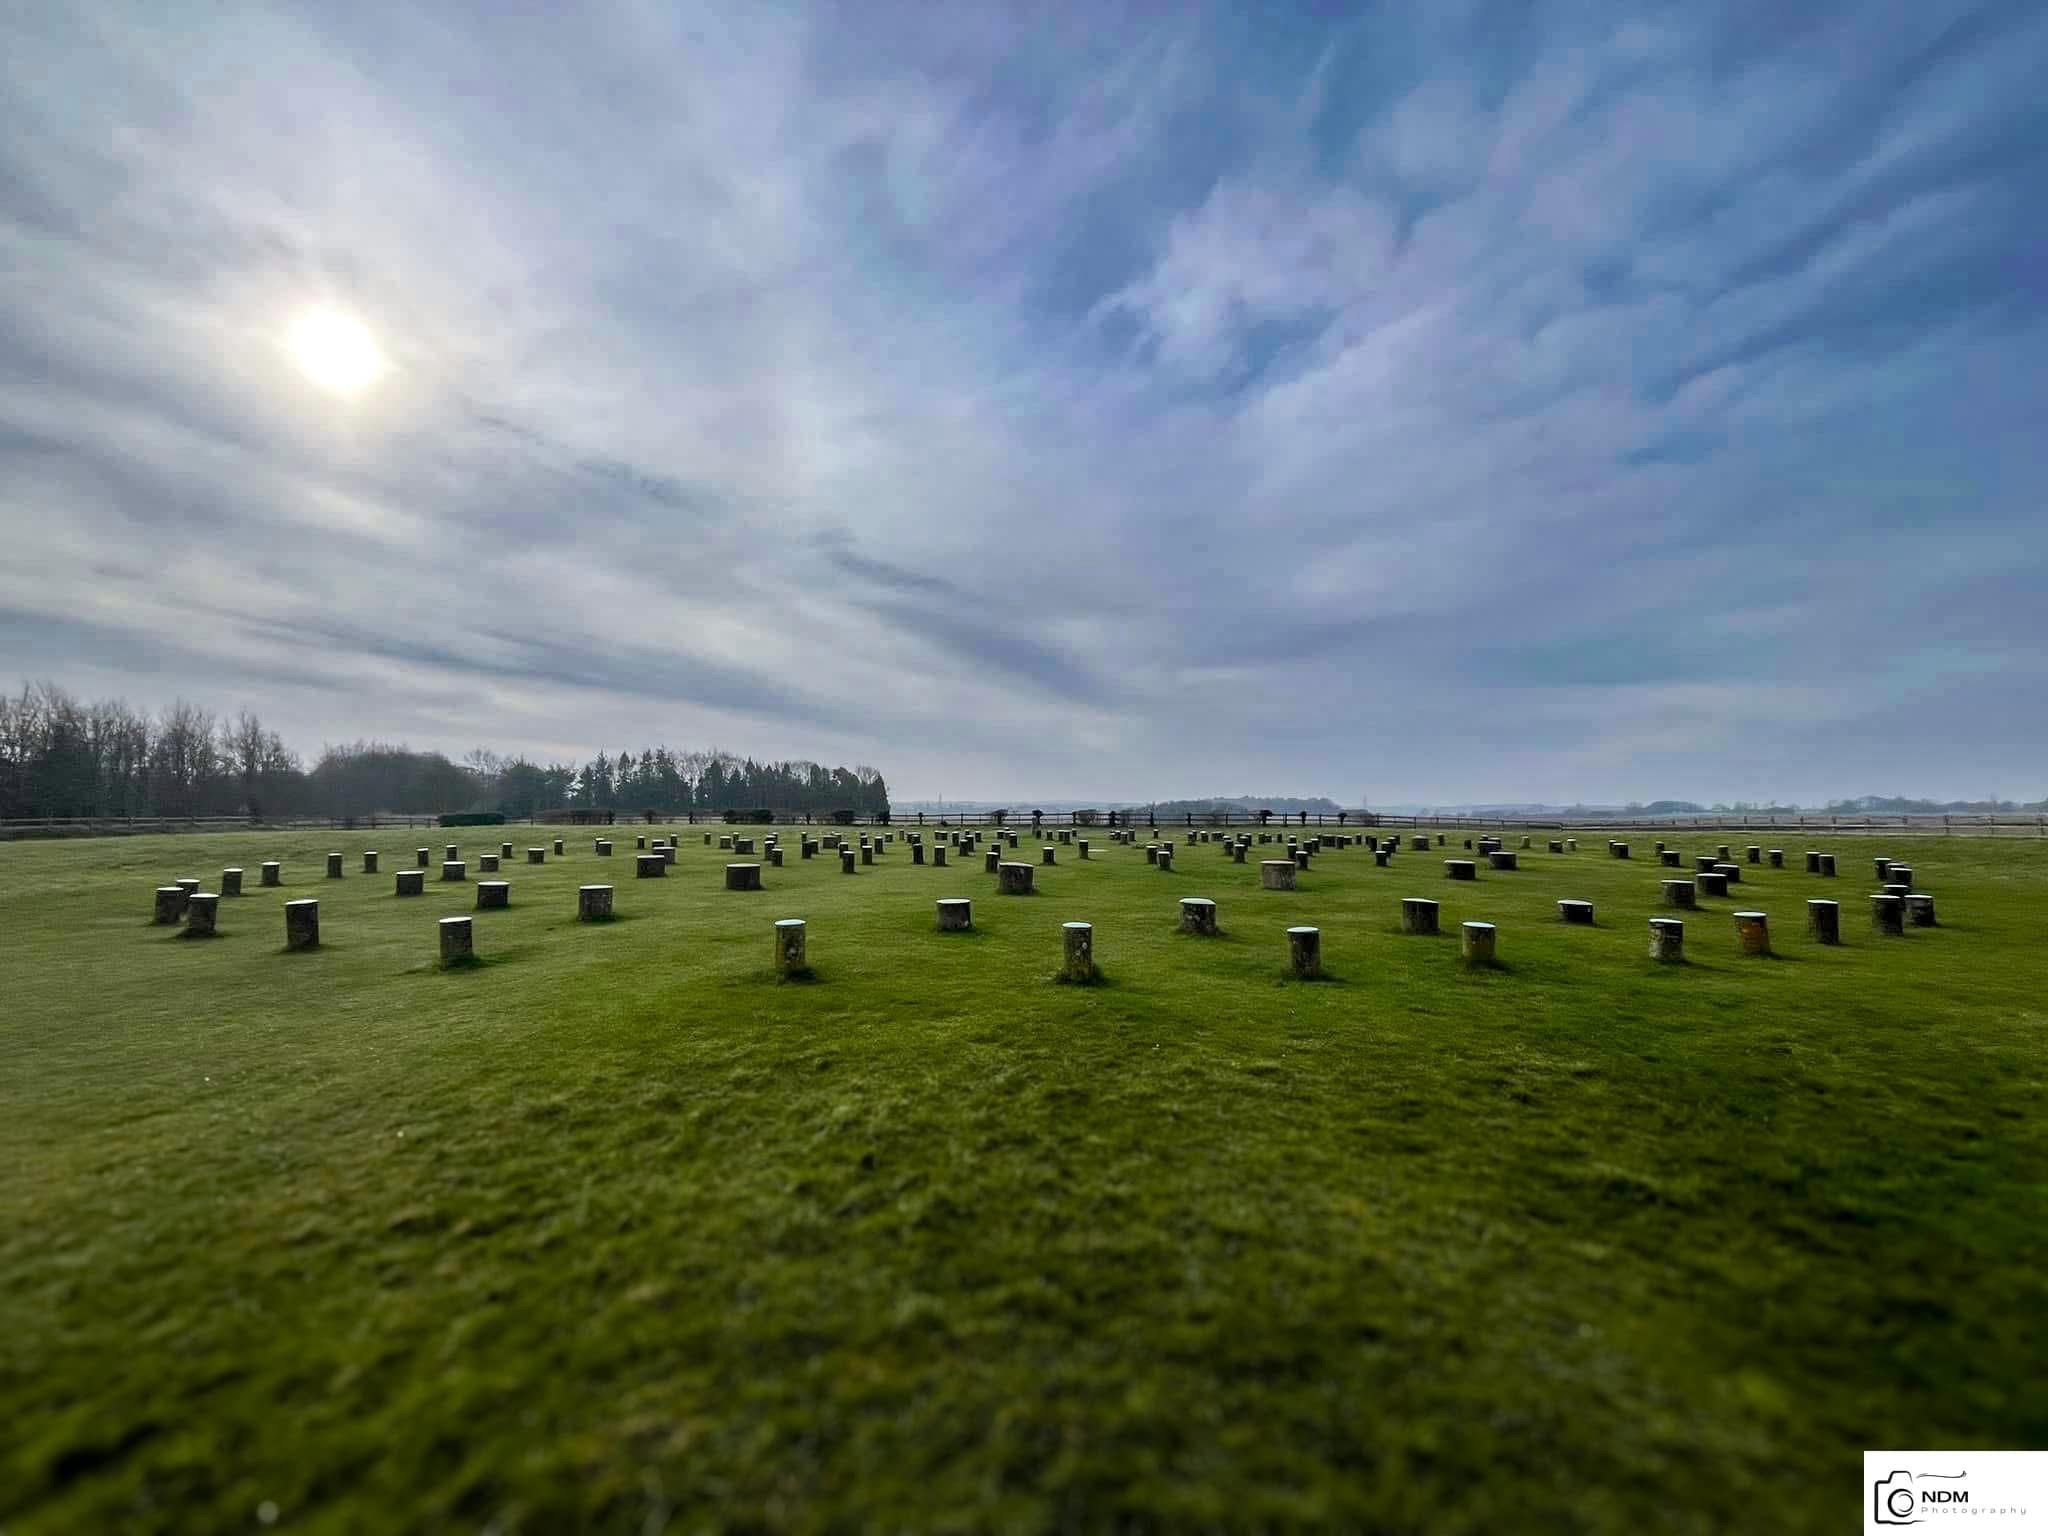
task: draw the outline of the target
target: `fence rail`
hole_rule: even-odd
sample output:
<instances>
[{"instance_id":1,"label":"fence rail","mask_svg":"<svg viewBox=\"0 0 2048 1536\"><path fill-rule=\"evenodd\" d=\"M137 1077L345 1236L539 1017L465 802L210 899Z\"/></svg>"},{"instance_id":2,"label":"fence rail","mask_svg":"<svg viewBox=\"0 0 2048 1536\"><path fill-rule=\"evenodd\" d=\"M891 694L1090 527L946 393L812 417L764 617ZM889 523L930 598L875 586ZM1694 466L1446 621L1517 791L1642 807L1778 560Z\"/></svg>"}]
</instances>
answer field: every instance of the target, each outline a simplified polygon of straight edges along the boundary
<instances>
[{"instance_id":1,"label":"fence rail","mask_svg":"<svg viewBox=\"0 0 2048 1536\"><path fill-rule=\"evenodd\" d=\"M2048 816L1987 815L1745 816L1733 814L1668 817L1497 817L1398 815L1368 812L1274 814L1264 820L1254 812L1236 811L1156 819L1143 810L1042 815L986 812L898 814L887 820L897 827L981 827L1004 825L1022 832L1035 828L1143 827L1400 828L1419 830L1551 830L1567 832L1721 832L1775 835L1798 833L1838 835L2048 837ZM440 825L437 815L376 813L353 817L240 818L236 817L49 817L0 820L0 840L271 830L358 830L431 828ZM573 817L559 811L506 819L505 825L756 825L751 821L728 823L716 812L582 812ZM777 812L772 825L882 825L879 818L862 816L849 823L813 813Z\"/></svg>"}]
</instances>

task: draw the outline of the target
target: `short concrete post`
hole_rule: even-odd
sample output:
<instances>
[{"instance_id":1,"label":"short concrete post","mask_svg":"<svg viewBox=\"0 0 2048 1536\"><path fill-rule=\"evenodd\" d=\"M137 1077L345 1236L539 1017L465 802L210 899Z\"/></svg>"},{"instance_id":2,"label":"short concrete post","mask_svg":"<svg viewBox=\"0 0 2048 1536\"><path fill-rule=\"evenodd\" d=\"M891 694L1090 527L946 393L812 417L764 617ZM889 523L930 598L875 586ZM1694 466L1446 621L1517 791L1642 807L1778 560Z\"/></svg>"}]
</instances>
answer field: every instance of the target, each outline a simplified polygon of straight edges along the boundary
<instances>
[{"instance_id":1,"label":"short concrete post","mask_svg":"<svg viewBox=\"0 0 2048 1536\"><path fill-rule=\"evenodd\" d=\"M1381 848L1374 851L1374 862L1377 867L1388 867L1390 863L1390 848ZM1241 856L1237 862L1243 862Z\"/></svg>"},{"instance_id":2,"label":"short concrete post","mask_svg":"<svg viewBox=\"0 0 2048 1536\"><path fill-rule=\"evenodd\" d=\"M1240 865L1246 862L1248 851L1248 845L1242 842L1237 842L1230 845L1228 851L1233 862Z\"/></svg>"},{"instance_id":3,"label":"short concrete post","mask_svg":"<svg viewBox=\"0 0 2048 1536\"><path fill-rule=\"evenodd\" d=\"M1903 934L1903 899L1897 896L1880 894L1870 897L1872 927L1878 934L1895 936Z\"/></svg>"},{"instance_id":4,"label":"short concrete post","mask_svg":"<svg viewBox=\"0 0 2048 1536\"><path fill-rule=\"evenodd\" d=\"M1288 891L1297 888L1296 880L1297 866L1292 860L1265 860L1260 863L1260 880L1262 889Z\"/></svg>"},{"instance_id":5,"label":"short concrete post","mask_svg":"<svg viewBox=\"0 0 2048 1536\"><path fill-rule=\"evenodd\" d=\"M1310 926L1293 926L1286 929L1289 948L1290 969L1297 979L1308 980L1318 979L1322 973L1320 958L1320 933L1318 928Z\"/></svg>"},{"instance_id":6,"label":"short concrete post","mask_svg":"<svg viewBox=\"0 0 2048 1536\"><path fill-rule=\"evenodd\" d=\"M1476 880L1476 861L1457 859L1443 861L1446 877L1451 880L1462 880L1467 881Z\"/></svg>"},{"instance_id":7,"label":"short concrete post","mask_svg":"<svg viewBox=\"0 0 2048 1536\"><path fill-rule=\"evenodd\" d=\"M1145 856L1148 865L1157 863L1160 848L1156 842L1146 845Z\"/></svg>"},{"instance_id":8,"label":"short concrete post","mask_svg":"<svg viewBox=\"0 0 2048 1536\"><path fill-rule=\"evenodd\" d=\"M932 845L931 856L932 867L946 867L948 858L948 848L944 842L939 842ZM1081 854L1082 859L1087 857L1086 848L1084 843Z\"/></svg>"},{"instance_id":9,"label":"short concrete post","mask_svg":"<svg viewBox=\"0 0 2048 1536\"><path fill-rule=\"evenodd\" d=\"M1836 862L1836 855L1825 852L1820 855L1819 873L1824 878L1833 878L1837 875Z\"/></svg>"},{"instance_id":10,"label":"short concrete post","mask_svg":"<svg viewBox=\"0 0 2048 1536\"><path fill-rule=\"evenodd\" d=\"M458 861L444 861L441 865L441 880L445 882L461 882L466 880L466 862Z\"/></svg>"},{"instance_id":11,"label":"short concrete post","mask_svg":"<svg viewBox=\"0 0 2048 1536\"><path fill-rule=\"evenodd\" d=\"M863 843L859 850L860 863L871 867L874 861L875 849L872 844Z\"/></svg>"},{"instance_id":12,"label":"short concrete post","mask_svg":"<svg viewBox=\"0 0 2048 1536\"><path fill-rule=\"evenodd\" d=\"M1760 845L1751 845L1746 848L1746 862L1752 865L1761 864L1763 851Z\"/></svg>"},{"instance_id":13,"label":"short concrete post","mask_svg":"<svg viewBox=\"0 0 2048 1536\"><path fill-rule=\"evenodd\" d=\"M608 839L593 839L593 851L596 856L609 857L613 855L613 842Z\"/></svg>"},{"instance_id":14,"label":"short concrete post","mask_svg":"<svg viewBox=\"0 0 2048 1536\"><path fill-rule=\"evenodd\" d=\"M579 888L578 901L578 920L586 922L609 921L613 916L613 887L609 885L584 885Z\"/></svg>"},{"instance_id":15,"label":"short concrete post","mask_svg":"<svg viewBox=\"0 0 2048 1536\"><path fill-rule=\"evenodd\" d=\"M1937 927L1935 900L1933 894L1914 892L1904 897L1907 918L1912 927Z\"/></svg>"},{"instance_id":16,"label":"short concrete post","mask_svg":"<svg viewBox=\"0 0 2048 1536\"><path fill-rule=\"evenodd\" d=\"M1649 922L1649 957L1655 961L1674 964L1684 962L1684 926L1682 920L1666 918L1651 918Z\"/></svg>"},{"instance_id":17,"label":"short concrete post","mask_svg":"<svg viewBox=\"0 0 2048 1536\"><path fill-rule=\"evenodd\" d=\"M925 845L921 842L913 842L910 846L913 866L919 866L925 864Z\"/></svg>"},{"instance_id":18,"label":"short concrete post","mask_svg":"<svg viewBox=\"0 0 2048 1536\"><path fill-rule=\"evenodd\" d=\"M417 869L398 870L395 875L395 893L398 897L421 896L424 890L424 871Z\"/></svg>"},{"instance_id":19,"label":"short concrete post","mask_svg":"<svg viewBox=\"0 0 2048 1536\"><path fill-rule=\"evenodd\" d=\"M1873 861L1874 882L1881 886L1889 882L1892 861L1886 857L1875 857Z\"/></svg>"},{"instance_id":20,"label":"short concrete post","mask_svg":"<svg viewBox=\"0 0 2048 1536\"><path fill-rule=\"evenodd\" d=\"M1164 872L1171 872L1173 867L1174 851L1171 845L1164 845L1159 849L1156 861L1156 867Z\"/></svg>"},{"instance_id":21,"label":"short concrete post","mask_svg":"<svg viewBox=\"0 0 2048 1536\"><path fill-rule=\"evenodd\" d=\"M1676 868L1681 866L1681 856L1678 850L1666 849L1659 855L1661 866Z\"/></svg>"},{"instance_id":22,"label":"short concrete post","mask_svg":"<svg viewBox=\"0 0 2048 1536\"><path fill-rule=\"evenodd\" d=\"M209 937L217 933L218 893L195 892L188 895L186 911L186 933L188 937Z\"/></svg>"},{"instance_id":23,"label":"short concrete post","mask_svg":"<svg viewBox=\"0 0 2048 1536\"><path fill-rule=\"evenodd\" d=\"M849 845L842 844L839 850L842 874L853 875L857 873L857 854L853 847Z\"/></svg>"},{"instance_id":24,"label":"short concrete post","mask_svg":"<svg viewBox=\"0 0 2048 1536\"><path fill-rule=\"evenodd\" d=\"M1593 902L1582 900L1565 899L1557 902L1561 921L1567 924L1593 926L1595 917Z\"/></svg>"},{"instance_id":25,"label":"short concrete post","mask_svg":"<svg viewBox=\"0 0 2048 1536\"><path fill-rule=\"evenodd\" d=\"M1767 851L1767 856L1770 867L1780 869L1784 868L1784 849L1771 849Z\"/></svg>"},{"instance_id":26,"label":"short concrete post","mask_svg":"<svg viewBox=\"0 0 2048 1536\"><path fill-rule=\"evenodd\" d=\"M318 947L320 937L318 900L300 899L286 902L283 907L286 933L286 947L289 951Z\"/></svg>"},{"instance_id":27,"label":"short concrete post","mask_svg":"<svg viewBox=\"0 0 2048 1536\"><path fill-rule=\"evenodd\" d=\"M477 910L493 910L509 908L510 882L500 881L479 881L476 886L476 900L475 905Z\"/></svg>"},{"instance_id":28,"label":"short concrete post","mask_svg":"<svg viewBox=\"0 0 2048 1536\"><path fill-rule=\"evenodd\" d=\"M183 920L189 903L188 893L179 885L156 887L153 922L158 925L175 925Z\"/></svg>"},{"instance_id":29,"label":"short concrete post","mask_svg":"<svg viewBox=\"0 0 2048 1536\"><path fill-rule=\"evenodd\" d=\"M438 922L439 938L439 957L442 965L458 964L473 957L473 920L466 916L442 917Z\"/></svg>"},{"instance_id":30,"label":"short concrete post","mask_svg":"<svg viewBox=\"0 0 2048 1536\"><path fill-rule=\"evenodd\" d=\"M1071 983L1086 983L1094 981L1098 974L1093 958L1093 935L1092 924L1084 922L1068 922L1063 924L1063 959L1059 979Z\"/></svg>"},{"instance_id":31,"label":"short concrete post","mask_svg":"<svg viewBox=\"0 0 2048 1536\"><path fill-rule=\"evenodd\" d=\"M552 841L552 852L555 857L563 857L565 853L565 839L557 838Z\"/></svg>"},{"instance_id":32,"label":"short concrete post","mask_svg":"<svg viewBox=\"0 0 2048 1536\"><path fill-rule=\"evenodd\" d=\"M643 835L636 835L635 843L636 851L644 851L647 847L647 838Z\"/></svg>"},{"instance_id":33,"label":"short concrete post","mask_svg":"<svg viewBox=\"0 0 2048 1536\"><path fill-rule=\"evenodd\" d=\"M1578 848L1577 839L1566 839L1566 851L1569 853L1575 853Z\"/></svg>"},{"instance_id":34,"label":"short concrete post","mask_svg":"<svg viewBox=\"0 0 2048 1536\"><path fill-rule=\"evenodd\" d=\"M1434 900L1422 898L1403 898L1401 904L1401 926L1404 934L1415 935L1434 935L1439 933L1439 904Z\"/></svg>"},{"instance_id":35,"label":"short concrete post","mask_svg":"<svg viewBox=\"0 0 2048 1536\"><path fill-rule=\"evenodd\" d=\"M1311 855L1309 849L1297 846L1293 851L1293 859L1298 871L1305 871L1309 869Z\"/></svg>"},{"instance_id":36,"label":"short concrete post","mask_svg":"<svg viewBox=\"0 0 2048 1536\"><path fill-rule=\"evenodd\" d=\"M1693 879L1699 895L1720 898L1726 897L1728 893L1728 881L1725 873L1717 871L1699 871Z\"/></svg>"},{"instance_id":37,"label":"short concrete post","mask_svg":"<svg viewBox=\"0 0 2048 1536\"><path fill-rule=\"evenodd\" d=\"M1041 851L1041 865L1052 866L1056 864L1056 845L1044 845Z\"/></svg>"},{"instance_id":38,"label":"short concrete post","mask_svg":"<svg viewBox=\"0 0 2048 1536\"><path fill-rule=\"evenodd\" d=\"M1090 860L1090 842L1086 839L1077 839L1075 845L1078 858L1083 861Z\"/></svg>"},{"instance_id":39,"label":"short concrete post","mask_svg":"<svg viewBox=\"0 0 2048 1536\"><path fill-rule=\"evenodd\" d=\"M1719 862L1728 862L1732 857L1732 845L1717 845L1716 851Z\"/></svg>"},{"instance_id":40,"label":"short concrete post","mask_svg":"<svg viewBox=\"0 0 2048 1536\"><path fill-rule=\"evenodd\" d=\"M1515 871L1518 867L1518 854L1513 851L1497 849L1489 852L1488 859L1491 868L1498 871Z\"/></svg>"},{"instance_id":41,"label":"short concrete post","mask_svg":"<svg viewBox=\"0 0 2048 1536\"><path fill-rule=\"evenodd\" d=\"M1809 850L1804 853L1806 872L1810 874L1819 874L1821 866L1821 854L1817 851Z\"/></svg>"},{"instance_id":42,"label":"short concrete post","mask_svg":"<svg viewBox=\"0 0 2048 1536\"><path fill-rule=\"evenodd\" d=\"M1767 914L1754 911L1743 911L1734 914L1739 949L1744 955L1765 956L1771 953Z\"/></svg>"},{"instance_id":43,"label":"short concrete post","mask_svg":"<svg viewBox=\"0 0 2048 1536\"><path fill-rule=\"evenodd\" d=\"M1419 852L1429 850L1431 846L1429 839L1425 834L1411 837L1411 850Z\"/></svg>"},{"instance_id":44,"label":"short concrete post","mask_svg":"<svg viewBox=\"0 0 2048 1536\"><path fill-rule=\"evenodd\" d=\"M1630 845L1625 842L1616 842L1610 845L1614 856L1619 859L1626 860L1630 859Z\"/></svg>"},{"instance_id":45,"label":"short concrete post","mask_svg":"<svg viewBox=\"0 0 2048 1536\"><path fill-rule=\"evenodd\" d=\"M1218 933L1216 904L1212 898L1186 897L1179 901L1179 930L1184 933L1205 936L1214 936Z\"/></svg>"},{"instance_id":46,"label":"short concrete post","mask_svg":"<svg viewBox=\"0 0 2048 1536\"><path fill-rule=\"evenodd\" d=\"M761 866L757 863L733 863L725 866L725 889L729 891L758 891L762 889L761 876Z\"/></svg>"},{"instance_id":47,"label":"short concrete post","mask_svg":"<svg viewBox=\"0 0 2048 1536\"><path fill-rule=\"evenodd\" d=\"M637 879L664 878L667 867L659 853L638 853L635 858Z\"/></svg>"},{"instance_id":48,"label":"short concrete post","mask_svg":"<svg viewBox=\"0 0 2048 1536\"><path fill-rule=\"evenodd\" d=\"M1890 868L1887 884L1902 884L1911 887L1914 882L1915 871L1912 866L1894 862Z\"/></svg>"},{"instance_id":49,"label":"short concrete post","mask_svg":"<svg viewBox=\"0 0 2048 1536\"><path fill-rule=\"evenodd\" d=\"M260 886L273 887L281 886L281 863L274 861L266 861L260 867Z\"/></svg>"},{"instance_id":50,"label":"short concrete post","mask_svg":"<svg viewBox=\"0 0 2048 1536\"><path fill-rule=\"evenodd\" d=\"M243 871L239 868L227 868L222 871L220 894L226 897L240 897L242 893L242 885Z\"/></svg>"},{"instance_id":51,"label":"short concrete post","mask_svg":"<svg viewBox=\"0 0 2048 1536\"><path fill-rule=\"evenodd\" d=\"M674 865L677 857L677 847L672 841L661 845L659 855L665 867Z\"/></svg>"},{"instance_id":52,"label":"short concrete post","mask_svg":"<svg viewBox=\"0 0 2048 1536\"><path fill-rule=\"evenodd\" d=\"M461 858L458 845L445 845L443 856L443 862L453 862Z\"/></svg>"},{"instance_id":53,"label":"short concrete post","mask_svg":"<svg viewBox=\"0 0 2048 1536\"><path fill-rule=\"evenodd\" d=\"M1719 863L1715 867L1715 872L1724 876L1730 885L1740 884L1742 880L1742 870L1739 864L1724 861Z\"/></svg>"},{"instance_id":54,"label":"short concrete post","mask_svg":"<svg viewBox=\"0 0 2048 1536\"><path fill-rule=\"evenodd\" d=\"M784 861L784 849L778 845L771 845L767 850L766 856L771 867L782 868Z\"/></svg>"},{"instance_id":55,"label":"short concrete post","mask_svg":"<svg viewBox=\"0 0 2048 1536\"><path fill-rule=\"evenodd\" d=\"M1034 866L1019 862L1000 862L997 869L998 883L998 893L1002 895L1025 895L1034 893Z\"/></svg>"},{"instance_id":56,"label":"short concrete post","mask_svg":"<svg viewBox=\"0 0 2048 1536\"><path fill-rule=\"evenodd\" d=\"M1467 967L1480 968L1490 966L1495 962L1496 948L1496 926L1490 922L1466 921L1461 924L1461 960Z\"/></svg>"},{"instance_id":57,"label":"short concrete post","mask_svg":"<svg viewBox=\"0 0 2048 1536\"><path fill-rule=\"evenodd\" d=\"M495 873L499 871L501 860L499 855L489 853L479 854L479 873Z\"/></svg>"},{"instance_id":58,"label":"short concrete post","mask_svg":"<svg viewBox=\"0 0 2048 1536\"><path fill-rule=\"evenodd\" d=\"M500 859L510 859L514 857L514 844L508 841L500 844L499 855Z\"/></svg>"},{"instance_id":59,"label":"short concrete post","mask_svg":"<svg viewBox=\"0 0 2048 1536\"><path fill-rule=\"evenodd\" d=\"M429 867L431 860L431 852L429 848L422 847L415 850L416 864L418 868L425 869Z\"/></svg>"},{"instance_id":60,"label":"short concrete post","mask_svg":"<svg viewBox=\"0 0 2048 1536\"><path fill-rule=\"evenodd\" d=\"M1831 900L1809 900L1806 904L1808 934L1817 942L1824 945L1836 945L1840 943L1840 908L1838 902Z\"/></svg>"},{"instance_id":61,"label":"short concrete post","mask_svg":"<svg viewBox=\"0 0 2048 1536\"><path fill-rule=\"evenodd\" d=\"M997 873L1001 861L1000 844L988 848L984 854L984 869L986 873Z\"/></svg>"},{"instance_id":62,"label":"short concrete post","mask_svg":"<svg viewBox=\"0 0 2048 1536\"><path fill-rule=\"evenodd\" d=\"M1697 888L1693 880L1672 879L1660 881L1663 905L1683 909L1694 909L1697 904Z\"/></svg>"},{"instance_id":63,"label":"short concrete post","mask_svg":"<svg viewBox=\"0 0 2048 1536\"><path fill-rule=\"evenodd\" d=\"M971 900L966 898L949 898L936 901L937 927L940 932L955 932L966 931L972 928Z\"/></svg>"},{"instance_id":64,"label":"short concrete post","mask_svg":"<svg viewBox=\"0 0 2048 1536\"><path fill-rule=\"evenodd\" d=\"M1718 868L1719 860L1715 855L1705 854L1696 856L1694 860L1696 872L1712 872Z\"/></svg>"},{"instance_id":65,"label":"short concrete post","mask_svg":"<svg viewBox=\"0 0 2048 1536\"><path fill-rule=\"evenodd\" d=\"M804 920L791 918L778 920L774 923L776 964L777 971L784 976L801 976L808 972L806 948L807 928Z\"/></svg>"},{"instance_id":66,"label":"short concrete post","mask_svg":"<svg viewBox=\"0 0 2048 1536\"><path fill-rule=\"evenodd\" d=\"M544 865L547 854L546 847L541 847L531 847L526 850L526 857L528 865Z\"/></svg>"},{"instance_id":67,"label":"short concrete post","mask_svg":"<svg viewBox=\"0 0 2048 1536\"><path fill-rule=\"evenodd\" d=\"M1547 851L1552 854L1561 854L1565 851L1563 841L1559 839L1548 840Z\"/></svg>"}]
</instances>

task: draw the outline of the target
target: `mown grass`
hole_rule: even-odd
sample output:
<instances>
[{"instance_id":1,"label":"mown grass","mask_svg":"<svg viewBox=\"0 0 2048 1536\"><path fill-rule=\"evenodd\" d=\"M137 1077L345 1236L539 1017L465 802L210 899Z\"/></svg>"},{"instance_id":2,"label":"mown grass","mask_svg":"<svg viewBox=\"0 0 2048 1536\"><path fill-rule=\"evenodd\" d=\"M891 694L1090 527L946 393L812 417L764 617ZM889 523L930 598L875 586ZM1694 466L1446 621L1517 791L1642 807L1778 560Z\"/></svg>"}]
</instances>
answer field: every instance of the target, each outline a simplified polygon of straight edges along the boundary
<instances>
[{"instance_id":1,"label":"mown grass","mask_svg":"<svg viewBox=\"0 0 2048 1536\"><path fill-rule=\"evenodd\" d=\"M1586 850L1453 885L1432 854L1328 854L1285 895L1205 845L1164 876L1122 847L1039 871L1041 895L999 899L979 864L916 868L902 849L850 879L828 857L766 871L762 894L729 893L695 830L660 883L567 828L568 859L507 866L513 909L476 914L476 967L436 966L434 919L473 906L471 885L396 899L391 872L419 841L494 846L492 832L241 835L0 846L0 1527L15 1532L313 1530L1266 1528L1317 1523L1411 1531L1842 1530L1855 1516L1863 1448L2048 1446L2048 1168L2041 1110L2048 849L2031 842L1836 843L1841 879L1765 870L1688 919L1689 966L1660 968L1644 952L1662 869ZM1870 851L1911 857L1944 925L1882 942L1864 924ZM237 863L249 879L207 944L149 926L152 888ZM1402 937L1397 901L1416 893L1500 925L1500 969L1463 972L1455 940ZM1053 986L1065 919L1093 920L1103 985ZM811 982L775 980L771 921L807 917ZM1328 983L1287 980L1285 926L1320 924ZM283 954L282 899L321 899L324 947ZM1808 895L1843 900L1845 946L1818 949L1800 931ZM1779 957L1740 959L1729 912L1770 911ZM1217 898L1221 938L1177 934L1177 896ZM574 886L608 876L620 919L579 926ZM932 900L973 895L974 932L937 934ZM1561 926L1554 901L1595 900L1595 928ZM285 860L285 890L256 886L262 858ZM327 851L348 852L346 879L320 878ZM386 873L353 872L374 840Z\"/></svg>"}]
</instances>

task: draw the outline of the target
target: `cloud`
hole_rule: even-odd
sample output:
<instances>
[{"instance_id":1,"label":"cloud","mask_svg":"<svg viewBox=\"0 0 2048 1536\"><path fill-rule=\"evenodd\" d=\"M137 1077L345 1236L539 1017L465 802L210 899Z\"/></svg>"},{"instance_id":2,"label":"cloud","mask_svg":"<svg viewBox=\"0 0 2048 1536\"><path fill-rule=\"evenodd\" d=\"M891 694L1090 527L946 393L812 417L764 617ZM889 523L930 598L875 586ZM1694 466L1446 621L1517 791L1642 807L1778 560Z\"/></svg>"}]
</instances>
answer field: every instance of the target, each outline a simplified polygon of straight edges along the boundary
<instances>
[{"instance_id":1,"label":"cloud","mask_svg":"<svg viewBox=\"0 0 2048 1536\"><path fill-rule=\"evenodd\" d=\"M2035 418L2044 341L2048 20L2026 5L1587 7L1558 1L1518 11L1455 5L1330 25L1105 8L1033 18L979 9L610 5L572 15L453 4L196 12L85 4L0 23L15 83L0 108L0 668L134 697L255 705L301 747L368 734L568 756L658 740L880 764L898 790L1007 798L1292 790L1401 800L2044 792L2042 441ZM303 385L279 338L312 303L363 316L394 362L388 385L349 405Z\"/></svg>"}]
</instances>

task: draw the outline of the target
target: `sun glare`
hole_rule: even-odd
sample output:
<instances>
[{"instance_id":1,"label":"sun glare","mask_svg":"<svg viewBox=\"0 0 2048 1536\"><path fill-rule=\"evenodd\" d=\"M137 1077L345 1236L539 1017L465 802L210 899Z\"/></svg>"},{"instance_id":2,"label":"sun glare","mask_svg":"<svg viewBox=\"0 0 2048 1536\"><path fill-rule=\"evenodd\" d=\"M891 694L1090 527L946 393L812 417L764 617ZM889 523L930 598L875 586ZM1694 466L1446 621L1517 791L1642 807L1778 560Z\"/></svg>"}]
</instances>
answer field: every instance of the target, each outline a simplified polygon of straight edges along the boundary
<instances>
[{"instance_id":1,"label":"sun glare","mask_svg":"<svg viewBox=\"0 0 2048 1536\"><path fill-rule=\"evenodd\" d=\"M332 393L351 396L360 394L377 380L387 365L369 331L356 319L333 310L311 310L296 318L289 333L289 348L301 371L317 386Z\"/></svg>"}]
</instances>

